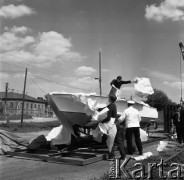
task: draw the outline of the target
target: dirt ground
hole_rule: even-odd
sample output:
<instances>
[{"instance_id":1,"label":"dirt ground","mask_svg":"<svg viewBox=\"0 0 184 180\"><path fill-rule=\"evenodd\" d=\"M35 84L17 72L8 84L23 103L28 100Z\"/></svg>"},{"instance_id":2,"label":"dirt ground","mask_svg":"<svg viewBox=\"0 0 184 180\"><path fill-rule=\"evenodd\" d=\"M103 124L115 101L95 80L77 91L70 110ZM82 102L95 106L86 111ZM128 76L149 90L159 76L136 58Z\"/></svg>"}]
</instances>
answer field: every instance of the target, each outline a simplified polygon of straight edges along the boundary
<instances>
[{"instance_id":1,"label":"dirt ground","mask_svg":"<svg viewBox=\"0 0 184 180\"><path fill-rule=\"evenodd\" d=\"M82 180L91 179L95 177L102 177L105 172L109 171L109 161L102 161L90 164L85 166L69 165L59 163L45 162L44 162L40 160L36 160L17 157L10 157L1 155L0 158L0 179L3 180L57 180ZM17 133L17 135L30 139L34 138L41 134L45 135L50 131L43 131L41 132L21 133Z\"/></svg>"},{"instance_id":2,"label":"dirt ground","mask_svg":"<svg viewBox=\"0 0 184 180\"><path fill-rule=\"evenodd\" d=\"M69 165L58 163L44 162L40 160L36 160L31 159L10 157L4 156L0 156L0 179L3 180L58 180L87 180L95 178L99 178L103 176L105 172L106 173L109 172L110 165L110 161L104 160L90 164L85 166ZM41 134L45 134L49 133L46 131L42 131L44 132L34 133L20 133L19 135L29 138L33 138ZM156 144L151 146L144 149L144 152L151 152L155 155L158 155L158 152L156 151L158 144ZM173 150L173 153L175 153L175 150Z\"/></svg>"}]
</instances>

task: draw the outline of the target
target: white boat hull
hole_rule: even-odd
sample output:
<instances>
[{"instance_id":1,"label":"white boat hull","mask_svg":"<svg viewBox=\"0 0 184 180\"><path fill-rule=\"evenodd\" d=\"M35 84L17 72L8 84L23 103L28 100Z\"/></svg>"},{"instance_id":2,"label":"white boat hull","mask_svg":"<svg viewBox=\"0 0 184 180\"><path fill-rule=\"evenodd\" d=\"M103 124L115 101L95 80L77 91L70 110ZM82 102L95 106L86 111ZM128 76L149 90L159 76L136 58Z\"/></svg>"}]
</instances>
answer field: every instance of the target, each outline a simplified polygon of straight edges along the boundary
<instances>
[{"instance_id":1,"label":"white boat hull","mask_svg":"<svg viewBox=\"0 0 184 180\"><path fill-rule=\"evenodd\" d=\"M88 94L84 94L80 93L79 94L59 93L53 92L51 93L50 93L45 96L47 100L57 117L61 120L62 124L67 126L70 127L74 125L79 125L84 126L91 121L91 117L86 114L84 110L86 106L86 101L90 99L95 102L99 105L105 107L108 103L108 97ZM142 118L148 120L153 119L157 119L158 117L158 113L156 109L148 106L141 103L135 103L135 109L136 107L139 111ZM116 101L117 109L117 110L119 114L123 112L128 106L127 105L127 101L122 99Z\"/></svg>"}]
</instances>

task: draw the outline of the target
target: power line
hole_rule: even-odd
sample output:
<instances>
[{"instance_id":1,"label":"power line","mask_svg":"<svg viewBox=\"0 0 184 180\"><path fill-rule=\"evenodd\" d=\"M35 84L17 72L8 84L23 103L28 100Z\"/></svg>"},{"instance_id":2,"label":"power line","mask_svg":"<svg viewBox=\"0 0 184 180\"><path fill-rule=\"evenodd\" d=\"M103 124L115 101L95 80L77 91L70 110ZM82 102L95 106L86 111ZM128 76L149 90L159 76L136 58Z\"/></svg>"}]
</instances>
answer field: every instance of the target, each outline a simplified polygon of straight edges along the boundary
<instances>
[{"instance_id":1,"label":"power line","mask_svg":"<svg viewBox=\"0 0 184 180\"><path fill-rule=\"evenodd\" d=\"M44 78L40 76L36 75L32 73L30 73L28 74L32 74L31 75L43 80L57 84L67 87L74 89L82 90L88 92L89 92L91 91L86 89L80 88L78 88L73 86L67 85L63 83L60 83L56 81L51 80L47 78ZM48 72L51 70L48 71L46 72L40 69L38 70L32 67L31 68L31 70L40 72L41 71L43 72L41 73L47 74L52 72ZM22 67L20 68L27 66L21 63L18 64L15 64L15 66ZM4 62L4 63L12 65L13 64L7 63L9 62ZM55 71L54 71L55 73L57 72ZM60 70L59 74L61 72ZM31 66L33 65L29 65ZM29 71L30 72L30 68Z\"/></svg>"},{"instance_id":2,"label":"power line","mask_svg":"<svg viewBox=\"0 0 184 180\"><path fill-rule=\"evenodd\" d=\"M45 78L41 77L37 75L31 74L31 75L43 80L57 84L67 87L75 89L77 89L89 92L91 91L86 89L80 88L78 88L73 86L67 85L63 83L58 83L60 82L55 81Z\"/></svg>"},{"instance_id":3,"label":"power line","mask_svg":"<svg viewBox=\"0 0 184 180\"><path fill-rule=\"evenodd\" d=\"M33 80L34 79L30 77L31 80L41 91L42 92L45 94L48 93L46 92ZM31 75L30 72L29 74Z\"/></svg>"},{"instance_id":4,"label":"power line","mask_svg":"<svg viewBox=\"0 0 184 180\"><path fill-rule=\"evenodd\" d=\"M23 66L23 68L28 67L30 72L30 70L31 70L44 73L44 74L48 74L48 73L52 75L53 73L56 74L60 74L62 72L59 68L58 70L57 67L55 67L51 69L49 69L49 71L46 69L44 70L32 65L32 64L27 63L25 64L24 64L20 62L18 64L14 64L13 67L14 65L22 68ZM12 65L13 64L4 61L2 62L8 64L12 66ZM68 69L70 68L67 66L65 66L65 70Z\"/></svg>"}]
</instances>

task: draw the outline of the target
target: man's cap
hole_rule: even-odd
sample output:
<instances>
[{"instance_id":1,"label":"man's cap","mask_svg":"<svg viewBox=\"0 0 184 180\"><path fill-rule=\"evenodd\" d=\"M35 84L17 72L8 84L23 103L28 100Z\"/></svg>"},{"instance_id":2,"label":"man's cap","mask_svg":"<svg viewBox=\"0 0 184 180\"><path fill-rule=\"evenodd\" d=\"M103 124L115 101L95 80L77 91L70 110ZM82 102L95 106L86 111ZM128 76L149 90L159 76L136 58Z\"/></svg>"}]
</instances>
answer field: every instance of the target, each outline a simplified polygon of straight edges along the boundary
<instances>
[{"instance_id":1,"label":"man's cap","mask_svg":"<svg viewBox=\"0 0 184 180\"><path fill-rule=\"evenodd\" d=\"M135 104L135 101L132 100L128 100L127 103L130 104Z\"/></svg>"}]
</instances>

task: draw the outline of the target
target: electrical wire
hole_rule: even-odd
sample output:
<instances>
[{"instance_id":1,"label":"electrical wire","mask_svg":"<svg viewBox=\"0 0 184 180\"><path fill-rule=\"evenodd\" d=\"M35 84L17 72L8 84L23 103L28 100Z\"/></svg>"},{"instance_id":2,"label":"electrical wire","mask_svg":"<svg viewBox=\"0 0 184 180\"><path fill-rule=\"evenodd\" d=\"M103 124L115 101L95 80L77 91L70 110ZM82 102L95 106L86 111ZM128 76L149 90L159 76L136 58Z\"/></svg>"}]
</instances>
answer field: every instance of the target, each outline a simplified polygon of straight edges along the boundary
<instances>
[{"instance_id":1,"label":"electrical wire","mask_svg":"<svg viewBox=\"0 0 184 180\"><path fill-rule=\"evenodd\" d=\"M40 79L53 83L67 87L75 89L77 89L89 92L91 91L86 89L80 88L78 88L73 86L67 85L63 83L58 83L60 82L55 81L45 78L42 77L34 74L30 74L33 76L38 78L39 79Z\"/></svg>"},{"instance_id":2,"label":"electrical wire","mask_svg":"<svg viewBox=\"0 0 184 180\"><path fill-rule=\"evenodd\" d=\"M74 87L74 86L67 85L63 83L60 83L56 81L50 80L50 79L39 76L32 73L30 73L28 74L38 78L39 79L45 80L45 81L53 83L67 87L74 89L82 90L87 92L91 92L91 91L86 89ZM21 63L19 63L14 65L22 68L23 66L24 68L27 66ZM35 68L31 67L31 70L35 71L35 70L39 72L41 71L41 69L37 70ZM50 70L46 72L42 71L44 74L48 74L48 73ZM4 62L4 63L12 65L13 64L7 63L9 62ZM30 71L30 66L29 68ZM31 66L33 65L29 65ZM56 74L56 71L55 72Z\"/></svg>"},{"instance_id":3,"label":"electrical wire","mask_svg":"<svg viewBox=\"0 0 184 180\"><path fill-rule=\"evenodd\" d=\"M46 92L35 82L31 76L30 77L31 81L40 89L42 93L46 94L48 92Z\"/></svg>"}]
</instances>

